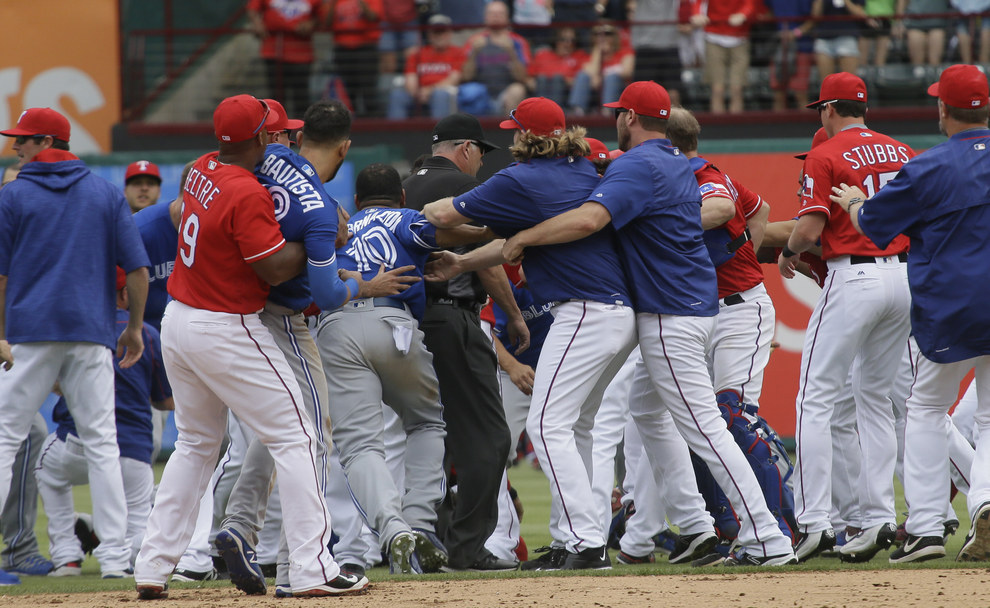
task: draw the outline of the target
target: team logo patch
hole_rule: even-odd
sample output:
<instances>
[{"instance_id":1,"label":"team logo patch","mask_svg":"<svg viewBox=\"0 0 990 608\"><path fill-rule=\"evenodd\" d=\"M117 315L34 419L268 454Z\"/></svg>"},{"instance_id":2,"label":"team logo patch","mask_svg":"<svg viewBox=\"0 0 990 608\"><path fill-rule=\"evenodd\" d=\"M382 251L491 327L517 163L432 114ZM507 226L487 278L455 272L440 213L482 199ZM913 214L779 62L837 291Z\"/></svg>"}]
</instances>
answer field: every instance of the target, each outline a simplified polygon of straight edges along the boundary
<instances>
[{"instance_id":1,"label":"team logo patch","mask_svg":"<svg viewBox=\"0 0 990 608\"><path fill-rule=\"evenodd\" d=\"M979 107L980 103L980 101L978 100L972 100L971 102L971 106L974 107Z\"/></svg>"},{"instance_id":2,"label":"team logo patch","mask_svg":"<svg viewBox=\"0 0 990 608\"><path fill-rule=\"evenodd\" d=\"M668 110L664 109L661 109L659 112L661 117L665 117L668 116Z\"/></svg>"},{"instance_id":3,"label":"team logo patch","mask_svg":"<svg viewBox=\"0 0 990 608\"><path fill-rule=\"evenodd\" d=\"M311 166L307 164L306 164L302 166L302 171L308 175L308 176L313 177L315 174L315 172Z\"/></svg>"},{"instance_id":4,"label":"team logo patch","mask_svg":"<svg viewBox=\"0 0 990 608\"><path fill-rule=\"evenodd\" d=\"M982 143L976 143L978 144L974 144L974 149L978 151L984 151L986 148L986 144Z\"/></svg>"},{"instance_id":5,"label":"team logo patch","mask_svg":"<svg viewBox=\"0 0 990 608\"><path fill-rule=\"evenodd\" d=\"M422 169L417 172L417 175L423 175L427 174L428 170L429 169Z\"/></svg>"},{"instance_id":6,"label":"team logo patch","mask_svg":"<svg viewBox=\"0 0 990 608\"><path fill-rule=\"evenodd\" d=\"M857 92L857 99L863 99L865 96L866 95L862 92Z\"/></svg>"},{"instance_id":7,"label":"team logo patch","mask_svg":"<svg viewBox=\"0 0 990 608\"><path fill-rule=\"evenodd\" d=\"M871 133L865 131L862 131L861 133L860 131L860 136L866 138L874 136Z\"/></svg>"},{"instance_id":8,"label":"team logo patch","mask_svg":"<svg viewBox=\"0 0 990 608\"><path fill-rule=\"evenodd\" d=\"M712 183L707 183L699 186L699 191L702 195L714 192L716 191L716 187Z\"/></svg>"},{"instance_id":9,"label":"team logo patch","mask_svg":"<svg viewBox=\"0 0 990 608\"><path fill-rule=\"evenodd\" d=\"M466 208L466 203L464 201L460 201L459 204L461 208Z\"/></svg>"},{"instance_id":10,"label":"team logo patch","mask_svg":"<svg viewBox=\"0 0 990 608\"><path fill-rule=\"evenodd\" d=\"M208 169L211 170L215 170L217 166L217 165L216 161L212 160L208 162Z\"/></svg>"},{"instance_id":11,"label":"team logo patch","mask_svg":"<svg viewBox=\"0 0 990 608\"><path fill-rule=\"evenodd\" d=\"M603 193L596 193L595 196L597 198L601 198L603 197Z\"/></svg>"},{"instance_id":12,"label":"team logo patch","mask_svg":"<svg viewBox=\"0 0 990 608\"><path fill-rule=\"evenodd\" d=\"M805 175L803 185L802 193L802 197L812 199L814 198L813 188L814 190L814 180L811 176Z\"/></svg>"}]
</instances>

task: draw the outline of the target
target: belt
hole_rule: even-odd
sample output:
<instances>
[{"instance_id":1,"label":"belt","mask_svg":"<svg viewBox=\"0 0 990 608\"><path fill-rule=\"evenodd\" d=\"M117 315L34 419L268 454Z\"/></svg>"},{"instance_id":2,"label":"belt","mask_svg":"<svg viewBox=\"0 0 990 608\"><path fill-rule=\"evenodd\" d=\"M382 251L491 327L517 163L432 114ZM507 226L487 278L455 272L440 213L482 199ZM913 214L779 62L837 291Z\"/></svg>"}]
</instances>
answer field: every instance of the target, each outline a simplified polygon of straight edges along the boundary
<instances>
[{"instance_id":1,"label":"belt","mask_svg":"<svg viewBox=\"0 0 990 608\"><path fill-rule=\"evenodd\" d=\"M893 256L872 256L850 255L850 264L873 264L878 263L878 260L887 257L895 257ZM908 255L905 251L896 255L897 259L902 263L906 263Z\"/></svg>"},{"instance_id":2,"label":"belt","mask_svg":"<svg viewBox=\"0 0 990 608\"><path fill-rule=\"evenodd\" d=\"M366 298L351 300L336 309L322 313L319 318L321 323L328 315L338 312L347 311L358 312L382 307L393 308L407 311L408 309L406 305L402 300L391 297L378 297L374 298Z\"/></svg>"},{"instance_id":3,"label":"belt","mask_svg":"<svg viewBox=\"0 0 990 608\"><path fill-rule=\"evenodd\" d=\"M746 302L740 293L735 293L729 295L722 299L722 303L727 306L737 305L738 304Z\"/></svg>"},{"instance_id":4,"label":"belt","mask_svg":"<svg viewBox=\"0 0 990 608\"><path fill-rule=\"evenodd\" d=\"M433 305L442 305L469 310L475 313L479 313L483 306L482 304L472 300L445 298L428 298L427 303Z\"/></svg>"}]
</instances>

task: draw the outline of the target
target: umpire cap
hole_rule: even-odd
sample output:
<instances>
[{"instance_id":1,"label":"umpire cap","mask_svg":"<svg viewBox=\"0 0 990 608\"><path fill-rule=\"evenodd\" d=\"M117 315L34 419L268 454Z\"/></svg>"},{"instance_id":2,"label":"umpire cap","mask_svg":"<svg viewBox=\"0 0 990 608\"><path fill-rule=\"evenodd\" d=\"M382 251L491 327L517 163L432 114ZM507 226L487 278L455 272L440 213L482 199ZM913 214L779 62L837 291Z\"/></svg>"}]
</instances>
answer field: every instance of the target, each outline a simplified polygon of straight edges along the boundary
<instances>
[{"instance_id":1,"label":"umpire cap","mask_svg":"<svg viewBox=\"0 0 990 608\"><path fill-rule=\"evenodd\" d=\"M499 147L485 140L485 136L480 123L476 117L465 113L455 113L440 120L436 125L432 133L432 143L454 140L470 140L476 142L486 153Z\"/></svg>"}]
</instances>

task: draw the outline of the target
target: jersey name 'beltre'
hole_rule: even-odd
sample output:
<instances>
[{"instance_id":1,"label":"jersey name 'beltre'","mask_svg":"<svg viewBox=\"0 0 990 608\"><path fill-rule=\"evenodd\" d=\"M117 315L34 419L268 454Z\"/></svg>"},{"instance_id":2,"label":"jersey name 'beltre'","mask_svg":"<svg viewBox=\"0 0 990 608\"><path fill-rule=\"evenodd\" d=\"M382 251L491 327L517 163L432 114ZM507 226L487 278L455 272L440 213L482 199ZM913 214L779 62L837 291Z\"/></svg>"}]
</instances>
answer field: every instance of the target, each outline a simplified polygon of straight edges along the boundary
<instances>
[{"instance_id":1,"label":"jersey name 'beltre'","mask_svg":"<svg viewBox=\"0 0 990 608\"><path fill-rule=\"evenodd\" d=\"M274 154L267 154L260 168L260 173L269 177L280 186L295 195L302 206L304 213L324 206L323 195L315 190L313 185L306 175L283 159ZM276 193L273 188L269 187L272 196L276 199ZM304 171L308 169L312 171L310 165L304 165Z\"/></svg>"},{"instance_id":2,"label":"jersey name 'beltre'","mask_svg":"<svg viewBox=\"0 0 990 608\"><path fill-rule=\"evenodd\" d=\"M204 209L208 209L210 203L216 195L220 193L220 189L214 186L213 181L204 175L198 169L192 168L182 190L188 193L198 201Z\"/></svg>"},{"instance_id":3,"label":"jersey name 'beltre'","mask_svg":"<svg viewBox=\"0 0 990 608\"><path fill-rule=\"evenodd\" d=\"M851 164L851 169L856 170L863 166L882 164L890 162L906 163L911 157L906 145L896 147L890 144L876 144L861 145L853 148L843 154L843 158Z\"/></svg>"}]
</instances>

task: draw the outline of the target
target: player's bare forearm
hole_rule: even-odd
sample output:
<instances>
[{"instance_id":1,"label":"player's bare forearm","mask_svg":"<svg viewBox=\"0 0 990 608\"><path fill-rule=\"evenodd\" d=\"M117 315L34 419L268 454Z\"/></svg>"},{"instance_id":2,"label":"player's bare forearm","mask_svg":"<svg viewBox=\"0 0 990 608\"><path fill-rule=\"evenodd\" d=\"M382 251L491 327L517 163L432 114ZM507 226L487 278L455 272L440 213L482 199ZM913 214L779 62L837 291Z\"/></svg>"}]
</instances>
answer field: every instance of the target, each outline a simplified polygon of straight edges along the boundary
<instances>
[{"instance_id":1,"label":"player's bare forearm","mask_svg":"<svg viewBox=\"0 0 990 608\"><path fill-rule=\"evenodd\" d=\"M175 407L174 403L174 399L172 397L168 397L160 401L152 401L151 403L153 408L160 411L174 411Z\"/></svg>"},{"instance_id":2,"label":"player's bare forearm","mask_svg":"<svg viewBox=\"0 0 990 608\"><path fill-rule=\"evenodd\" d=\"M510 379L517 388L526 395L532 395L533 383L535 379L535 371L529 366L521 363L509 353L500 340L493 340L499 365L509 376Z\"/></svg>"},{"instance_id":3,"label":"player's bare forearm","mask_svg":"<svg viewBox=\"0 0 990 608\"><path fill-rule=\"evenodd\" d=\"M457 211L453 204L453 197L447 197L430 203L424 206L422 213L430 223L439 228L452 228L470 222L471 220Z\"/></svg>"},{"instance_id":4,"label":"player's bare forearm","mask_svg":"<svg viewBox=\"0 0 990 608\"><path fill-rule=\"evenodd\" d=\"M439 247L448 248L458 246L490 241L498 236L486 227L464 225L453 228L436 229L436 241Z\"/></svg>"},{"instance_id":5,"label":"player's bare forearm","mask_svg":"<svg viewBox=\"0 0 990 608\"><path fill-rule=\"evenodd\" d=\"M701 223L703 231L718 227L723 225L734 217L736 211L735 202L730 199L723 197L711 197L704 200L701 205Z\"/></svg>"},{"instance_id":6,"label":"player's bare forearm","mask_svg":"<svg viewBox=\"0 0 990 608\"><path fill-rule=\"evenodd\" d=\"M763 240L761 244L762 247L780 248L786 245L793 229L797 222L796 220L785 220L787 221L771 222L767 223Z\"/></svg>"},{"instance_id":7,"label":"player's bare forearm","mask_svg":"<svg viewBox=\"0 0 990 608\"><path fill-rule=\"evenodd\" d=\"M120 367L123 369L129 368L139 361L144 349L142 333L141 328L135 329L127 326L118 338L116 356L121 358Z\"/></svg>"},{"instance_id":8,"label":"player's bare forearm","mask_svg":"<svg viewBox=\"0 0 990 608\"><path fill-rule=\"evenodd\" d=\"M504 239L497 239L465 254L458 254L448 251L438 252L432 255L431 260L427 263L425 277L429 281L447 281L464 272L475 271L505 263L502 250Z\"/></svg>"},{"instance_id":9,"label":"player's bare forearm","mask_svg":"<svg viewBox=\"0 0 990 608\"><path fill-rule=\"evenodd\" d=\"M283 247L271 255L252 263L251 266L261 279L272 285L277 285L298 276L305 269L306 259L305 249L301 243L287 241Z\"/></svg>"},{"instance_id":10,"label":"player's bare forearm","mask_svg":"<svg viewBox=\"0 0 990 608\"><path fill-rule=\"evenodd\" d=\"M522 353L529 347L530 337L528 328L512 292L509 281L502 266L499 265L477 271L480 282L498 306L506 313L508 320L507 326L511 344L516 346L516 354Z\"/></svg>"},{"instance_id":11,"label":"player's bare forearm","mask_svg":"<svg viewBox=\"0 0 990 608\"><path fill-rule=\"evenodd\" d=\"M758 251L762 244L764 239L767 226L767 221L770 211L770 207L765 201L758 211L747 220L747 228L749 229L754 249Z\"/></svg>"},{"instance_id":12,"label":"player's bare forearm","mask_svg":"<svg viewBox=\"0 0 990 608\"><path fill-rule=\"evenodd\" d=\"M521 261L523 248L533 246L566 243L581 239L597 232L606 226L611 220L610 212L604 205L590 200L579 207L549 219L519 233L507 240L503 249L503 255L508 262L515 263Z\"/></svg>"},{"instance_id":13,"label":"player's bare forearm","mask_svg":"<svg viewBox=\"0 0 990 608\"><path fill-rule=\"evenodd\" d=\"M138 330L142 329L144 314L148 291L149 279L148 269L145 267L140 267L126 274L126 285L127 289L129 318L128 327Z\"/></svg>"},{"instance_id":14,"label":"player's bare forearm","mask_svg":"<svg viewBox=\"0 0 990 608\"><path fill-rule=\"evenodd\" d=\"M806 251L816 244L821 234L827 219L824 213L813 212L805 214L799 218L791 233L778 261L779 270L783 278L790 279L795 276L796 266L799 254Z\"/></svg>"},{"instance_id":15,"label":"player's bare forearm","mask_svg":"<svg viewBox=\"0 0 990 608\"><path fill-rule=\"evenodd\" d=\"M840 186L832 188L833 193L830 197L832 201L838 204L849 214L851 222L855 230L861 234L864 234L859 221L859 214L867 198L865 193L857 186L850 186L842 182Z\"/></svg>"}]
</instances>

